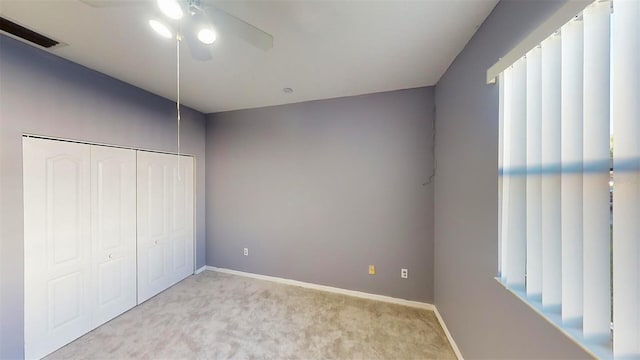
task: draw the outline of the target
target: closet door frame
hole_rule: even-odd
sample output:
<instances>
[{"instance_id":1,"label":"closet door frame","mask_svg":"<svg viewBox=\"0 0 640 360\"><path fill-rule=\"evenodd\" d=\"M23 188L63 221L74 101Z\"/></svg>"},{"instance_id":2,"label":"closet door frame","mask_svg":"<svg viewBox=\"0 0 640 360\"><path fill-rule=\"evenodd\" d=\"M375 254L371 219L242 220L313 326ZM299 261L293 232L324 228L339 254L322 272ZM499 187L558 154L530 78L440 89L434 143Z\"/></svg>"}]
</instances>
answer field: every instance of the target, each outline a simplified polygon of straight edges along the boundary
<instances>
[{"instance_id":1,"label":"closet door frame","mask_svg":"<svg viewBox=\"0 0 640 360\"><path fill-rule=\"evenodd\" d=\"M183 156L191 158L193 166L191 175L193 199L192 206L192 224L191 241L193 250L192 263L192 274L196 273L197 246L196 245L196 225L197 217L196 212L197 206L196 201L196 167L197 159L195 155L186 153L177 153L165 151L160 151L149 149L124 146L73 139L28 133L22 133L23 149L24 149L24 139L35 139L50 140L71 143L82 144L90 147L91 145L132 150L136 152L136 169L137 171L137 152L141 151L155 153ZM23 241L23 246L25 249L25 257L27 253L26 233L28 233L26 219L23 226L25 234ZM27 297L24 296L25 317L23 322L26 326L28 309ZM89 184L89 193L87 201L91 207L91 184ZM25 194L23 185L23 206L30 197ZM23 270L25 276L25 280L23 284L23 291L28 291L26 288L26 266ZM134 307L141 303L136 288L136 293L137 303ZM91 170L91 159L89 159L89 177ZM25 173L23 168L23 184L25 181ZM85 334L92 330L94 325L85 332ZM27 346L25 342L24 350L26 355ZM65 343L55 349L54 351L67 344ZM136 272L138 271L137 258L136 260ZM25 341L27 337L25 325ZM23 165L24 163L24 150L23 151ZM24 219L29 215L25 213ZM89 234L89 239L93 236ZM137 242L137 234L136 236L136 244ZM88 223L91 223L91 218ZM27 263L25 260L25 267ZM138 176L136 171L136 177Z\"/></svg>"},{"instance_id":2,"label":"closet door frame","mask_svg":"<svg viewBox=\"0 0 640 360\"><path fill-rule=\"evenodd\" d=\"M198 159L194 154L183 152L177 153L179 152L164 151L138 147L134 147L118 145L106 143L96 142L52 136L29 133L23 133L21 138L32 138L50 140L100 146L125 149L155 153L183 156L192 158L193 164L192 182L193 188L193 231L192 235L193 251L193 274L195 274L197 270L197 248L196 240L197 218L197 203L196 185L197 173L197 163Z\"/></svg>"}]
</instances>

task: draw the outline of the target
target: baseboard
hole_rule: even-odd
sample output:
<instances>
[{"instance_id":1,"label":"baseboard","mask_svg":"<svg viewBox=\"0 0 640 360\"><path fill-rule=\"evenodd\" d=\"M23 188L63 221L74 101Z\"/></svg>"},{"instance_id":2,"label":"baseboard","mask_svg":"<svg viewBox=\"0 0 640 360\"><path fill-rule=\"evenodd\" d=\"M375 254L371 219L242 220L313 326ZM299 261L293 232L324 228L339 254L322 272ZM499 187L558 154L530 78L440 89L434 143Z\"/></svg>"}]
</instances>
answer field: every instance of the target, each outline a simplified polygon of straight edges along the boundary
<instances>
[{"instance_id":1,"label":"baseboard","mask_svg":"<svg viewBox=\"0 0 640 360\"><path fill-rule=\"evenodd\" d=\"M380 301L429 310L434 310L435 308L433 304L397 298L381 295L351 290L328 286L310 283L294 280L270 276L251 273L223 268L219 268L210 266L206 266L206 270L242 276L264 280L312 289L324 291L346 295L361 298Z\"/></svg>"},{"instance_id":2,"label":"baseboard","mask_svg":"<svg viewBox=\"0 0 640 360\"><path fill-rule=\"evenodd\" d=\"M252 273L245 272L229 269L210 266L204 266L197 270L196 274L205 270L236 275L280 283L290 285L340 294L367 299L403 305L433 311L443 330L458 360L464 360L462 355L437 308L432 304L387 296L351 290L328 286L288 279Z\"/></svg>"},{"instance_id":3,"label":"baseboard","mask_svg":"<svg viewBox=\"0 0 640 360\"><path fill-rule=\"evenodd\" d=\"M464 360L463 356L462 355L446 325L442 317L437 309L438 308L434 306L434 312L447 338L458 360Z\"/></svg>"},{"instance_id":4,"label":"baseboard","mask_svg":"<svg viewBox=\"0 0 640 360\"><path fill-rule=\"evenodd\" d=\"M203 266L195 270L194 275L196 275L206 270L207 270L207 266L205 266L207 265Z\"/></svg>"}]
</instances>

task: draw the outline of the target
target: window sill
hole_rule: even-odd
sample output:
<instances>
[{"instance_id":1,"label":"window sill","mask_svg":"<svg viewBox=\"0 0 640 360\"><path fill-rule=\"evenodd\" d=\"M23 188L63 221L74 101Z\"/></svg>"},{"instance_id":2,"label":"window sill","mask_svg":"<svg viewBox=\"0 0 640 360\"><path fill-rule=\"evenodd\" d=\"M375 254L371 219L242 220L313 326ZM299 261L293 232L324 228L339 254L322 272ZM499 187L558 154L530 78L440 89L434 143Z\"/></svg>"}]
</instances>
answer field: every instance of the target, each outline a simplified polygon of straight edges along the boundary
<instances>
[{"instance_id":1,"label":"window sill","mask_svg":"<svg viewBox=\"0 0 640 360\"><path fill-rule=\"evenodd\" d=\"M604 338L585 338L582 334L582 329L580 324L567 324L562 322L561 314L559 308L542 307L540 296L527 296L525 290L507 286L498 276L494 279L510 293L516 296L537 313L568 337L585 351L595 358L602 359L613 359L612 343L611 336Z\"/></svg>"}]
</instances>

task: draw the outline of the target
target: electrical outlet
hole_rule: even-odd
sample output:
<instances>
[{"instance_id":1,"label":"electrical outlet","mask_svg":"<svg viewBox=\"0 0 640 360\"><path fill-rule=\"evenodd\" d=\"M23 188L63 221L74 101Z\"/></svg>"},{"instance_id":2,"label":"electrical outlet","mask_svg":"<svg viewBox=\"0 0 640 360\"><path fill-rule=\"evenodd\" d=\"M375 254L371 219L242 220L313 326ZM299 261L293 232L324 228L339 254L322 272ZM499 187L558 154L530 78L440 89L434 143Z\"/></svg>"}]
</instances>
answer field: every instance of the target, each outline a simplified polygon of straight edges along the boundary
<instances>
[{"instance_id":1,"label":"electrical outlet","mask_svg":"<svg viewBox=\"0 0 640 360\"><path fill-rule=\"evenodd\" d=\"M244 248L244 251L243 252L244 256L248 256L249 254L249 252L248 248Z\"/></svg>"},{"instance_id":2,"label":"electrical outlet","mask_svg":"<svg viewBox=\"0 0 640 360\"><path fill-rule=\"evenodd\" d=\"M406 279L408 278L408 269L401 269L401 278Z\"/></svg>"},{"instance_id":3,"label":"electrical outlet","mask_svg":"<svg viewBox=\"0 0 640 360\"><path fill-rule=\"evenodd\" d=\"M368 272L369 275L374 275L375 273L375 266L373 265L369 265Z\"/></svg>"}]
</instances>

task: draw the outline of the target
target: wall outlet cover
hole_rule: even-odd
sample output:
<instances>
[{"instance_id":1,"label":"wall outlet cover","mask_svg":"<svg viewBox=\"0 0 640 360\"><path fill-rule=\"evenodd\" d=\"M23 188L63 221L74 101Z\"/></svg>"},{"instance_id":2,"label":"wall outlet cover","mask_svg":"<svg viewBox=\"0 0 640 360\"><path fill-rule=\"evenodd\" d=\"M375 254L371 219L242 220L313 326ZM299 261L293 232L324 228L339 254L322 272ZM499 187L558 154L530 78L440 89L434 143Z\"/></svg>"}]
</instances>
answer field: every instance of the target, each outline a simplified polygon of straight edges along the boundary
<instances>
[{"instance_id":1,"label":"wall outlet cover","mask_svg":"<svg viewBox=\"0 0 640 360\"><path fill-rule=\"evenodd\" d=\"M244 256L248 256L249 254L248 248L244 248L243 252Z\"/></svg>"},{"instance_id":2,"label":"wall outlet cover","mask_svg":"<svg viewBox=\"0 0 640 360\"><path fill-rule=\"evenodd\" d=\"M369 265L368 271L369 275L374 275L375 273L375 266L373 265Z\"/></svg>"},{"instance_id":3,"label":"wall outlet cover","mask_svg":"<svg viewBox=\"0 0 640 360\"><path fill-rule=\"evenodd\" d=\"M408 277L408 269L401 269L401 278L407 279Z\"/></svg>"}]
</instances>

